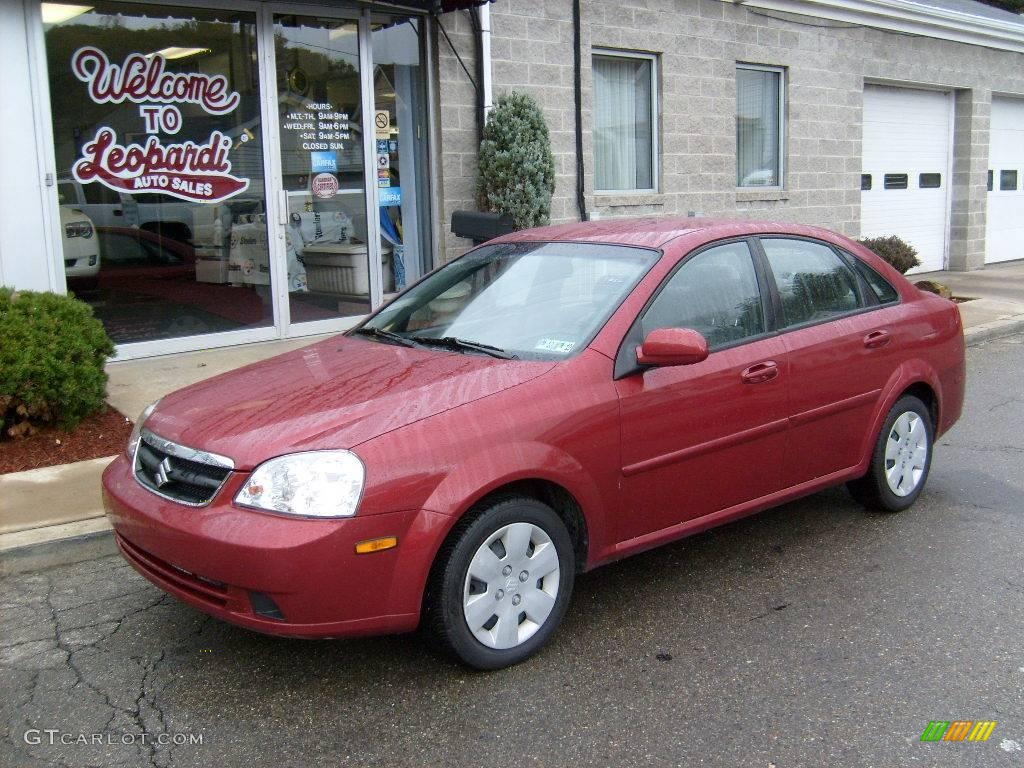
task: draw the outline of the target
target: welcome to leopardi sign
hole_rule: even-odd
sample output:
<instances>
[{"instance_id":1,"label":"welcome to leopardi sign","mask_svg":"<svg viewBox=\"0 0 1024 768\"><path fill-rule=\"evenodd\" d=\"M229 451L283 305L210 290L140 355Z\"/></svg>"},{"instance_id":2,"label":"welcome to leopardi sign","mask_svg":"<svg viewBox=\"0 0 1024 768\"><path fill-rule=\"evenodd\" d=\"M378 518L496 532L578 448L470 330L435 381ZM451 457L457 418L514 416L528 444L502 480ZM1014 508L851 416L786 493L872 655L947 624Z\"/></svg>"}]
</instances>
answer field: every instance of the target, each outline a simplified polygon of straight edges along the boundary
<instances>
[{"instance_id":1,"label":"welcome to leopardi sign","mask_svg":"<svg viewBox=\"0 0 1024 768\"><path fill-rule=\"evenodd\" d=\"M90 99L98 104L136 104L148 138L144 144L119 142L115 129L106 125L97 128L94 138L83 146L83 155L72 167L72 176L82 184L97 182L113 190L131 193L162 193L187 201L202 203L218 203L247 189L250 180L233 176L229 154L234 140L220 131L213 131L205 141L164 142L159 134L177 135L184 123L181 106L191 104L214 116L227 115L237 108L241 96L231 89L225 76L194 72L169 72L165 58L158 54L131 53L119 64L111 62L103 51L86 45L72 55L71 67L76 78L85 83Z\"/></svg>"}]
</instances>

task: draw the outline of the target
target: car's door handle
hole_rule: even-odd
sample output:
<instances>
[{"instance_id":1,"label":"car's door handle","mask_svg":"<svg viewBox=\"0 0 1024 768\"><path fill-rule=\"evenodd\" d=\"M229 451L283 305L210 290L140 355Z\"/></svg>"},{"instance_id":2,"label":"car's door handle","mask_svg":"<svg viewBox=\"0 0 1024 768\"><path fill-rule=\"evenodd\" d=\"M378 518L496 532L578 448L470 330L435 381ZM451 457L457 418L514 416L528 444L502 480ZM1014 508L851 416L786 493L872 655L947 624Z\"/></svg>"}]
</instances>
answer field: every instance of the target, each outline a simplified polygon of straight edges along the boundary
<instances>
[{"instance_id":1,"label":"car's door handle","mask_svg":"<svg viewBox=\"0 0 1024 768\"><path fill-rule=\"evenodd\" d=\"M883 347L891 341L891 336L888 330L877 330L865 335L863 342L864 346L868 348L876 348Z\"/></svg>"},{"instance_id":2,"label":"car's door handle","mask_svg":"<svg viewBox=\"0 0 1024 768\"><path fill-rule=\"evenodd\" d=\"M769 360L751 366L747 368L742 372L741 377L744 382L752 384L766 382L775 379L779 373L777 364L773 361Z\"/></svg>"}]
</instances>

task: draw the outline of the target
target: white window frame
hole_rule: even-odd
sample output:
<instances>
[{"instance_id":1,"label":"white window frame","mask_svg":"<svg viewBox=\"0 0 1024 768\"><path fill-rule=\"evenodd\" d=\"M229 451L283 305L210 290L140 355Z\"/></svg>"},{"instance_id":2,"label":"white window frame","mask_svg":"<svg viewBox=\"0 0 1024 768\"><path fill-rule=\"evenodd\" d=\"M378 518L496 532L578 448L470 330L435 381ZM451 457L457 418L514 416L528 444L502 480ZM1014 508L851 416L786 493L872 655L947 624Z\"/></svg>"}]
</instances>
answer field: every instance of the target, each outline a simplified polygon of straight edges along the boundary
<instances>
[{"instance_id":1,"label":"white window frame","mask_svg":"<svg viewBox=\"0 0 1024 768\"><path fill-rule=\"evenodd\" d=\"M594 195L614 196L657 193L660 189L660 114L658 54L636 51L605 48L593 48L591 52L591 67L593 71L593 60L598 57L607 58L638 59L649 61L651 65L651 113L650 117L651 133L652 186L648 188L616 189L604 190L595 187ZM592 144L592 159L596 167L596 156ZM590 131L593 138L593 125Z\"/></svg>"},{"instance_id":2,"label":"white window frame","mask_svg":"<svg viewBox=\"0 0 1024 768\"><path fill-rule=\"evenodd\" d=\"M740 186L738 178L736 180L736 191L741 192L750 192L759 190L778 191L784 190L786 186L786 156L788 115L786 105L787 72L786 67L736 62L736 81L738 85L738 75L740 70L771 72L779 75L778 104L779 123L778 128L778 184L762 186ZM738 177L739 147L737 144L736 151L737 177Z\"/></svg>"}]
</instances>

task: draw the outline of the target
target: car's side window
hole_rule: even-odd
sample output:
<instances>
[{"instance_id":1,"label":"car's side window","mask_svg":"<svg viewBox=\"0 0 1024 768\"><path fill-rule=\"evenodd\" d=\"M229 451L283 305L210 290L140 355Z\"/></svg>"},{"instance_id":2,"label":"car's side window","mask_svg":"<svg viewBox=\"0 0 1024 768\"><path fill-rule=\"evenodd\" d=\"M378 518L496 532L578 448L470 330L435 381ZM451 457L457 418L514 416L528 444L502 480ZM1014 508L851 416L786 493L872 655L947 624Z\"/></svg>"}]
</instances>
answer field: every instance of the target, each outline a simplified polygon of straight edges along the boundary
<instances>
[{"instance_id":1,"label":"car's side window","mask_svg":"<svg viewBox=\"0 0 1024 768\"><path fill-rule=\"evenodd\" d=\"M850 255L849 258L865 281L872 292L877 297L879 304L888 304L896 301L899 297L895 288L874 269L855 256Z\"/></svg>"},{"instance_id":2,"label":"car's side window","mask_svg":"<svg viewBox=\"0 0 1024 768\"><path fill-rule=\"evenodd\" d=\"M704 335L711 349L764 333L766 328L763 306L751 254L746 242L736 242L713 247L688 259L667 282L641 320L643 336L656 329L672 327L693 329Z\"/></svg>"},{"instance_id":3,"label":"car's side window","mask_svg":"<svg viewBox=\"0 0 1024 768\"><path fill-rule=\"evenodd\" d=\"M831 248L823 244L810 241L784 238L761 238L761 243L780 295L782 306L781 328L828 320L859 309L862 305L857 289L857 280L852 271Z\"/></svg>"}]
</instances>

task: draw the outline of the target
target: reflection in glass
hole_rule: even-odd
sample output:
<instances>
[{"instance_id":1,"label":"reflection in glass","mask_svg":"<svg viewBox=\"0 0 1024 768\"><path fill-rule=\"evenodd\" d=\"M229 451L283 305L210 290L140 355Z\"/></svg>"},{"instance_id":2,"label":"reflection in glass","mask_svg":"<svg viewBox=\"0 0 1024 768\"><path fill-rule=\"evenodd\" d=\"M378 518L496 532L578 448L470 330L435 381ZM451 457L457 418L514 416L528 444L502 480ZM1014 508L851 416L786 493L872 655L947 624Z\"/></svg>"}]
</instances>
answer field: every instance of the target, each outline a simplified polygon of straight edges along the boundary
<instances>
[{"instance_id":1,"label":"reflection in glass","mask_svg":"<svg viewBox=\"0 0 1024 768\"><path fill-rule=\"evenodd\" d=\"M360 126L362 115L357 21L290 16L275 16L275 40L282 171L288 210L286 241L291 322L300 322L368 313L370 306L370 289L363 144ZM382 256L390 259L390 248Z\"/></svg>"},{"instance_id":2,"label":"reflection in glass","mask_svg":"<svg viewBox=\"0 0 1024 768\"><path fill-rule=\"evenodd\" d=\"M115 342L127 343L271 325L272 315L254 14L101 1L72 16L50 13L44 2L45 29L67 288L91 304Z\"/></svg>"},{"instance_id":3,"label":"reflection in glass","mask_svg":"<svg viewBox=\"0 0 1024 768\"><path fill-rule=\"evenodd\" d=\"M377 180L382 240L391 248L390 273L385 269L385 291L392 285L398 290L415 281L431 268L429 202L428 197L426 81L422 61L419 20L406 19L390 25L375 25L372 35L374 70L374 100L376 114L387 113L387 126L376 133Z\"/></svg>"}]
</instances>

